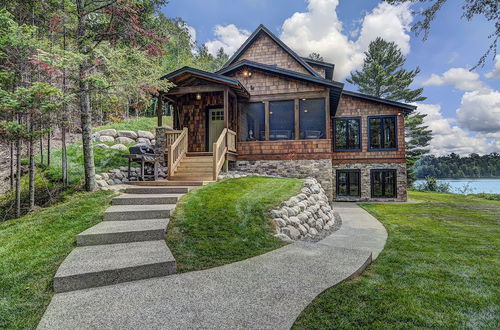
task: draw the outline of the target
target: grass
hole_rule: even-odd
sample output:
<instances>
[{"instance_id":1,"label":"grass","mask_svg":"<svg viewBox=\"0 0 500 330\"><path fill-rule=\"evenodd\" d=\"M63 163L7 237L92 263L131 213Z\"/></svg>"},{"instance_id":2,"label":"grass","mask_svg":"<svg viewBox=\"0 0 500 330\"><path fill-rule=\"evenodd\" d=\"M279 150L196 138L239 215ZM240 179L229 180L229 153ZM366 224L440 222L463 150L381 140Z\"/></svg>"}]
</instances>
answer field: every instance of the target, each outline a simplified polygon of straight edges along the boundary
<instances>
[{"instance_id":1,"label":"grass","mask_svg":"<svg viewBox=\"0 0 500 330\"><path fill-rule=\"evenodd\" d=\"M42 211L0 224L0 329L35 329L52 296L52 279L58 267L63 260L75 246L75 235L99 222L111 198L111 192L99 191L101 192L75 194L62 203L46 209Z\"/></svg>"},{"instance_id":2,"label":"grass","mask_svg":"<svg viewBox=\"0 0 500 330\"><path fill-rule=\"evenodd\" d=\"M153 133L155 132L155 128L157 125L157 117L139 117L135 119L130 119L119 121L121 122L112 123L94 128L94 132L110 128L118 130L130 130L135 131L142 130L149 131ZM172 116L163 116L163 126L172 126Z\"/></svg>"},{"instance_id":3,"label":"grass","mask_svg":"<svg viewBox=\"0 0 500 330\"><path fill-rule=\"evenodd\" d=\"M422 328L500 328L500 202L482 199L472 196L415 192L411 192L409 197L425 202L413 204L364 204L364 208L380 220L388 230L389 236L384 250L379 257L360 277L325 291L312 302L301 314L294 325L295 329L356 328L389 328L393 329Z\"/></svg>"},{"instance_id":4,"label":"grass","mask_svg":"<svg viewBox=\"0 0 500 330\"><path fill-rule=\"evenodd\" d=\"M192 271L214 267L234 262L255 256L283 246L283 242L273 237L273 229L269 211L283 201L297 194L302 186L302 181L297 179L247 177L243 178L226 180L197 189L187 194L181 199L169 224L167 235L167 242L177 262L177 270L181 272Z\"/></svg>"}]
</instances>

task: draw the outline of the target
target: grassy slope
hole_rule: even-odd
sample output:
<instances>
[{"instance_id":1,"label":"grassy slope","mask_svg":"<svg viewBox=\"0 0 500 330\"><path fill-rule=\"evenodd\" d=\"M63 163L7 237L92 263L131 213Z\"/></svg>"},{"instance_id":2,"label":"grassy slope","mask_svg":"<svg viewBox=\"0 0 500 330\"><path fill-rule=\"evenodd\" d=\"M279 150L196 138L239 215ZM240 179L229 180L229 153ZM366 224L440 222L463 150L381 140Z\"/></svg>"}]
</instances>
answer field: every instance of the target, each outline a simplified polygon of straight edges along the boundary
<instances>
[{"instance_id":1,"label":"grassy slope","mask_svg":"<svg viewBox=\"0 0 500 330\"><path fill-rule=\"evenodd\" d=\"M273 228L271 224L268 211L274 206L296 194L302 186L302 182L297 179L287 179L249 177L222 181L194 190L182 198L169 225L167 236L168 244L177 261L178 271L183 272L209 268L241 260L258 255L283 246L282 242L272 236Z\"/></svg>"},{"instance_id":2,"label":"grassy slope","mask_svg":"<svg viewBox=\"0 0 500 330\"><path fill-rule=\"evenodd\" d=\"M157 125L157 117L139 117L136 119L130 119L121 121L117 123L112 123L94 128L95 132L105 129L112 128L118 130L130 130L135 131L142 130L149 131L153 133L155 132L155 128ZM163 116L163 126L172 126L172 117L168 116Z\"/></svg>"},{"instance_id":3,"label":"grassy slope","mask_svg":"<svg viewBox=\"0 0 500 330\"><path fill-rule=\"evenodd\" d=\"M67 201L44 210L18 219L0 223L0 329L31 329L35 328L52 296L52 279L59 265L65 257L75 247L75 235L99 222L105 209L110 201L111 193L102 191L93 193L82 193L71 196Z\"/></svg>"},{"instance_id":4,"label":"grassy slope","mask_svg":"<svg viewBox=\"0 0 500 330\"><path fill-rule=\"evenodd\" d=\"M344 328L403 328L426 327L449 328L500 328L500 254L500 202L456 195L412 192L409 197L426 202L417 204L367 204L362 206L379 219L387 228L389 235L386 247L380 256L361 277L326 291L313 301L295 322L295 329Z\"/></svg>"}]
</instances>

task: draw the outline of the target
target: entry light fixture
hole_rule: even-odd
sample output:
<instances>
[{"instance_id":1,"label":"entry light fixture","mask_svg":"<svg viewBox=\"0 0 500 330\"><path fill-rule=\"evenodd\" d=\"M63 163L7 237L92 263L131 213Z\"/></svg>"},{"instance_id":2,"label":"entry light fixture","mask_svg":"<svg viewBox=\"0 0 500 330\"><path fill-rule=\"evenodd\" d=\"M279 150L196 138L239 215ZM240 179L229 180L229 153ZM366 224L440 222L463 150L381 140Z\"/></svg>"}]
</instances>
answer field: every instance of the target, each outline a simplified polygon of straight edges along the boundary
<instances>
[{"instance_id":1,"label":"entry light fixture","mask_svg":"<svg viewBox=\"0 0 500 330\"><path fill-rule=\"evenodd\" d=\"M308 111L309 110L305 109L304 112L307 113Z\"/></svg>"},{"instance_id":2,"label":"entry light fixture","mask_svg":"<svg viewBox=\"0 0 500 330\"><path fill-rule=\"evenodd\" d=\"M196 95L196 100L201 100L201 95L202 94L198 93Z\"/></svg>"},{"instance_id":3,"label":"entry light fixture","mask_svg":"<svg viewBox=\"0 0 500 330\"><path fill-rule=\"evenodd\" d=\"M243 76L246 77L250 77L252 76L252 72L248 70L244 70L243 72Z\"/></svg>"}]
</instances>

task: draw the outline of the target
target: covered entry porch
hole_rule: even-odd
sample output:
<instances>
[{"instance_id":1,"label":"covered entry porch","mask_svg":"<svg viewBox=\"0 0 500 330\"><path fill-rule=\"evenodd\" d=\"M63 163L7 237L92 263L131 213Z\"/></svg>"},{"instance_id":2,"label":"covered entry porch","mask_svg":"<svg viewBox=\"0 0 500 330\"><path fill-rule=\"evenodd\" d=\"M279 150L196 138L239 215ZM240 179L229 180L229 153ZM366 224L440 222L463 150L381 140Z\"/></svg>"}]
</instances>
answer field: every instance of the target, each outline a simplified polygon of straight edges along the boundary
<instances>
[{"instance_id":1,"label":"covered entry porch","mask_svg":"<svg viewBox=\"0 0 500 330\"><path fill-rule=\"evenodd\" d=\"M176 87L166 92L160 93L158 105L158 123L156 152L164 155L160 155L168 169L168 180L202 179L206 181L211 180L216 180L219 172L227 159L236 156L236 144L238 109L238 101L249 99L249 94L238 81L227 77L190 68L183 68L163 77L174 83ZM162 127L161 119L163 102L168 102L173 108L173 131Z\"/></svg>"}]
</instances>

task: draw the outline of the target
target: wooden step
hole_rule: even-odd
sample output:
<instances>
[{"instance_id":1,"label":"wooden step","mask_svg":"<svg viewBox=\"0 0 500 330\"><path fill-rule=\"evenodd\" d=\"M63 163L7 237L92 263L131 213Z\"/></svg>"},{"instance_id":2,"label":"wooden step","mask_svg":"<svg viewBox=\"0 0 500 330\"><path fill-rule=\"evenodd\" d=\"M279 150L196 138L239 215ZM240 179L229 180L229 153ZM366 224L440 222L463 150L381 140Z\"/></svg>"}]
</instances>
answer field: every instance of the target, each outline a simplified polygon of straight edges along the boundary
<instances>
[{"instance_id":1,"label":"wooden step","mask_svg":"<svg viewBox=\"0 0 500 330\"><path fill-rule=\"evenodd\" d=\"M213 152L189 152L185 154L187 155L185 156L190 157L202 157L206 156L213 157Z\"/></svg>"},{"instance_id":2,"label":"wooden step","mask_svg":"<svg viewBox=\"0 0 500 330\"><path fill-rule=\"evenodd\" d=\"M182 186L187 189L189 187L201 186L206 184L210 182L204 181L190 181L192 180L184 181L174 181L176 182L165 180L159 180L155 181L136 181L127 183L130 185L137 186L149 186L157 188L161 188L161 186Z\"/></svg>"},{"instance_id":3,"label":"wooden step","mask_svg":"<svg viewBox=\"0 0 500 330\"><path fill-rule=\"evenodd\" d=\"M179 175L179 173L182 173L187 175L194 174L192 175L197 175L201 173L213 173L213 170L210 168L190 168L188 169L184 168L179 168L175 171L174 175Z\"/></svg>"},{"instance_id":4,"label":"wooden step","mask_svg":"<svg viewBox=\"0 0 500 330\"><path fill-rule=\"evenodd\" d=\"M183 175L181 176L175 175L169 178L170 181L213 181L213 179L212 175L201 175L197 176L191 175Z\"/></svg>"},{"instance_id":5,"label":"wooden step","mask_svg":"<svg viewBox=\"0 0 500 330\"><path fill-rule=\"evenodd\" d=\"M182 159L181 163L197 163L195 162L209 163L213 162L213 157L186 157Z\"/></svg>"}]
</instances>

